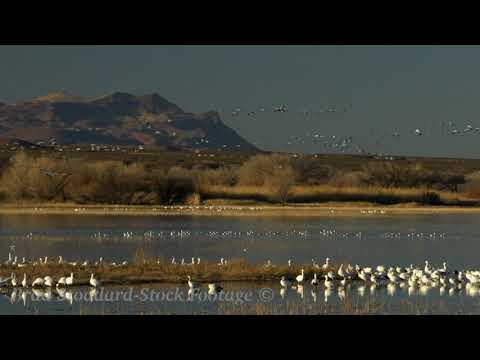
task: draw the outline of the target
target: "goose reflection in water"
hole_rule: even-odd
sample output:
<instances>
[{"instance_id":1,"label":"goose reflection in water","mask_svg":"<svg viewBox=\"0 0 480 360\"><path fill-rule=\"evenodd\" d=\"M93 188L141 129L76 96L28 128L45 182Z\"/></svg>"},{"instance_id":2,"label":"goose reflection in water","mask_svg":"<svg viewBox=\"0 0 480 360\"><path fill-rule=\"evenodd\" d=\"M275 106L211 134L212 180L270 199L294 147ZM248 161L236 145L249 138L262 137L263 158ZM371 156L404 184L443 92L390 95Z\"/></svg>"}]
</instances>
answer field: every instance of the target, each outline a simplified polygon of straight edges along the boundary
<instances>
[{"instance_id":1,"label":"goose reflection in water","mask_svg":"<svg viewBox=\"0 0 480 360\"><path fill-rule=\"evenodd\" d=\"M96 297L97 293L97 289L94 287L92 287L89 291L89 296L90 302L93 302Z\"/></svg>"},{"instance_id":2,"label":"goose reflection in water","mask_svg":"<svg viewBox=\"0 0 480 360\"><path fill-rule=\"evenodd\" d=\"M10 303L12 304L16 303L17 299L17 293L18 291L15 287L12 291L12 292L10 296Z\"/></svg>"},{"instance_id":3,"label":"goose reflection in water","mask_svg":"<svg viewBox=\"0 0 480 360\"><path fill-rule=\"evenodd\" d=\"M287 292L286 288L282 287L280 290L280 295L282 299L284 299L286 294L286 290Z\"/></svg>"},{"instance_id":4,"label":"goose reflection in water","mask_svg":"<svg viewBox=\"0 0 480 360\"><path fill-rule=\"evenodd\" d=\"M395 295L396 291L396 285L391 283L387 285L387 291L388 295L392 296L393 297Z\"/></svg>"},{"instance_id":5,"label":"goose reflection in water","mask_svg":"<svg viewBox=\"0 0 480 360\"><path fill-rule=\"evenodd\" d=\"M312 288L311 293L314 303L318 302L317 301L317 290L314 288Z\"/></svg>"},{"instance_id":6,"label":"goose reflection in water","mask_svg":"<svg viewBox=\"0 0 480 360\"><path fill-rule=\"evenodd\" d=\"M300 296L301 299L305 298L304 297L304 289L303 285L298 285L297 288L297 292Z\"/></svg>"},{"instance_id":7,"label":"goose reflection in water","mask_svg":"<svg viewBox=\"0 0 480 360\"><path fill-rule=\"evenodd\" d=\"M332 289L330 288L325 288L324 293L324 302L326 303L328 302L328 298L332 295Z\"/></svg>"},{"instance_id":8,"label":"goose reflection in water","mask_svg":"<svg viewBox=\"0 0 480 360\"><path fill-rule=\"evenodd\" d=\"M343 286L339 286L337 290L337 292L338 296L341 301L345 300L346 294L345 287Z\"/></svg>"}]
</instances>

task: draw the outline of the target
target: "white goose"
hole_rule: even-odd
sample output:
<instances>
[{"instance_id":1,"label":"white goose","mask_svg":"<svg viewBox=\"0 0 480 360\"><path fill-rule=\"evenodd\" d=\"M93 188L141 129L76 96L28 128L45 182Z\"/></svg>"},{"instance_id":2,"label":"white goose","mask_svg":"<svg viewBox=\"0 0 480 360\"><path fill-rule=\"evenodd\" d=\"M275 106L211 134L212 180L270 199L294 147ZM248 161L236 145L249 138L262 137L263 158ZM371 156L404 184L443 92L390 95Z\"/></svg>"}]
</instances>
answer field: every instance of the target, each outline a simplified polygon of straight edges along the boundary
<instances>
[{"instance_id":1,"label":"white goose","mask_svg":"<svg viewBox=\"0 0 480 360\"><path fill-rule=\"evenodd\" d=\"M15 273L12 273L11 276L11 283L13 287L16 287L18 285Z\"/></svg>"},{"instance_id":2,"label":"white goose","mask_svg":"<svg viewBox=\"0 0 480 360\"><path fill-rule=\"evenodd\" d=\"M24 288L28 287L27 278L26 280L26 275L24 272L24 276L23 279L21 283Z\"/></svg>"},{"instance_id":3,"label":"white goose","mask_svg":"<svg viewBox=\"0 0 480 360\"><path fill-rule=\"evenodd\" d=\"M287 288L291 286L291 282L287 280L286 280L285 276L282 276L281 281L280 279L280 283L283 288Z\"/></svg>"},{"instance_id":4,"label":"white goose","mask_svg":"<svg viewBox=\"0 0 480 360\"><path fill-rule=\"evenodd\" d=\"M99 279L95 279L93 274L92 272L90 279L89 283L91 283L89 284L95 288L101 285L101 281Z\"/></svg>"},{"instance_id":5,"label":"white goose","mask_svg":"<svg viewBox=\"0 0 480 360\"><path fill-rule=\"evenodd\" d=\"M322 267L323 270L328 270L330 267L330 262L329 264L330 259L331 258L327 257L325 263Z\"/></svg>"},{"instance_id":6,"label":"white goose","mask_svg":"<svg viewBox=\"0 0 480 360\"><path fill-rule=\"evenodd\" d=\"M358 277L365 282L369 281L367 280L369 279L367 274L362 270L359 272L358 273Z\"/></svg>"},{"instance_id":7,"label":"white goose","mask_svg":"<svg viewBox=\"0 0 480 360\"><path fill-rule=\"evenodd\" d=\"M73 272L72 272L69 277L68 276L65 280L65 285L69 286L73 285L74 278L73 277Z\"/></svg>"},{"instance_id":8,"label":"white goose","mask_svg":"<svg viewBox=\"0 0 480 360\"><path fill-rule=\"evenodd\" d=\"M304 274L304 270L302 267L301 272L301 274L296 277L297 284L298 282L299 284L303 282L305 278Z\"/></svg>"},{"instance_id":9,"label":"white goose","mask_svg":"<svg viewBox=\"0 0 480 360\"><path fill-rule=\"evenodd\" d=\"M44 285L44 279L42 278L39 278L35 279L32 283L32 287L39 287Z\"/></svg>"},{"instance_id":10,"label":"white goose","mask_svg":"<svg viewBox=\"0 0 480 360\"><path fill-rule=\"evenodd\" d=\"M199 288L199 284L192 281L191 282L191 278L192 277L188 276L188 285L190 289L197 289Z\"/></svg>"},{"instance_id":11,"label":"white goose","mask_svg":"<svg viewBox=\"0 0 480 360\"><path fill-rule=\"evenodd\" d=\"M62 276L62 278L61 276L57 282L56 287L65 286L66 284L66 277Z\"/></svg>"},{"instance_id":12,"label":"white goose","mask_svg":"<svg viewBox=\"0 0 480 360\"><path fill-rule=\"evenodd\" d=\"M315 273L314 273L314 277L311 282L311 285L314 286L318 286L319 283L317 278L317 274Z\"/></svg>"},{"instance_id":13,"label":"white goose","mask_svg":"<svg viewBox=\"0 0 480 360\"><path fill-rule=\"evenodd\" d=\"M209 294L213 294L221 292L223 289L222 287L217 284L213 283L209 283L208 286L209 290Z\"/></svg>"},{"instance_id":14,"label":"white goose","mask_svg":"<svg viewBox=\"0 0 480 360\"><path fill-rule=\"evenodd\" d=\"M52 277L48 276L45 276L44 279L44 285L48 287L52 287L53 285L53 281Z\"/></svg>"},{"instance_id":15,"label":"white goose","mask_svg":"<svg viewBox=\"0 0 480 360\"><path fill-rule=\"evenodd\" d=\"M332 288L334 285L334 281L329 278L328 275L325 275L325 278L324 283L326 288Z\"/></svg>"},{"instance_id":16,"label":"white goose","mask_svg":"<svg viewBox=\"0 0 480 360\"><path fill-rule=\"evenodd\" d=\"M345 272L343 268L343 264L341 264L339 269L337 273L341 278L345 278Z\"/></svg>"}]
</instances>

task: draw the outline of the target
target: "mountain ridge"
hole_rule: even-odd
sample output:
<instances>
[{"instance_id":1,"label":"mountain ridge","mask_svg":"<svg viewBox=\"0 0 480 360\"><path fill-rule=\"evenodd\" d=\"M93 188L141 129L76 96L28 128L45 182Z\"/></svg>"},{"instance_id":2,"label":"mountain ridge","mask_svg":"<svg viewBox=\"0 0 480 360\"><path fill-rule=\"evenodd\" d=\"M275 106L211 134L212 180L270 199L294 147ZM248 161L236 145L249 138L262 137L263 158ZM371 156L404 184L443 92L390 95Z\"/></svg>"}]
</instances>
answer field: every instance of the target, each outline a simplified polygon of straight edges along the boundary
<instances>
[{"instance_id":1,"label":"mountain ridge","mask_svg":"<svg viewBox=\"0 0 480 360\"><path fill-rule=\"evenodd\" d=\"M190 113L156 93L138 96L125 92L117 92L94 98L74 96L64 91L58 91L27 101L11 104L0 103L0 137L13 138L33 143L49 141L53 138L57 144L139 145L150 146L170 146L189 149L214 148L254 151L259 150L243 138L233 129L224 124L218 112L210 111L199 113Z\"/></svg>"}]
</instances>

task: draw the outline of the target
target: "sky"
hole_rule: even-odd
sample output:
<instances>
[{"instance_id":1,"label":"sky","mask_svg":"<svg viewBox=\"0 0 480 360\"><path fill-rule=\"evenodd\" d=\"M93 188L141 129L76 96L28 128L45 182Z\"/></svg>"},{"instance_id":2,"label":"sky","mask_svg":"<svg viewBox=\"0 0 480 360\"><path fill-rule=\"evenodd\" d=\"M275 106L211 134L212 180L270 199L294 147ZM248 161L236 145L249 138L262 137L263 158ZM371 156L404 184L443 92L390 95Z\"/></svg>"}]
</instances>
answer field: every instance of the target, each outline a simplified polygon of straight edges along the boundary
<instances>
[{"instance_id":1,"label":"sky","mask_svg":"<svg viewBox=\"0 0 480 360\"><path fill-rule=\"evenodd\" d=\"M117 91L140 95L155 92L187 111L198 112L218 109L224 122L249 141L266 150L319 152L332 151L310 141L313 134L323 135L323 139L352 137L352 143L366 150L404 155L463 157L480 157L479 134L445 135L446 124L462 132L467 126L480 127L479 107L480 75L480 46L388 46L256 45L102 46L23 46L0 46L0 101L11 103L35 98L53 91L64 90L75 95L98 96ZM285 113L273 113L272 108L284 104L289 110ZM335 113L318 112L333 107L347 111ZM296 135L306 143L289 143ZM237 108L241 110L237 117L230 114ZM422 136L414 135L415 129L422 130ZM248 111L256 111L255 116L247 116ZM263 106L266 112L257 112ZM392 136L396 131L400 136Z\"/></svg>"}]
</instances>

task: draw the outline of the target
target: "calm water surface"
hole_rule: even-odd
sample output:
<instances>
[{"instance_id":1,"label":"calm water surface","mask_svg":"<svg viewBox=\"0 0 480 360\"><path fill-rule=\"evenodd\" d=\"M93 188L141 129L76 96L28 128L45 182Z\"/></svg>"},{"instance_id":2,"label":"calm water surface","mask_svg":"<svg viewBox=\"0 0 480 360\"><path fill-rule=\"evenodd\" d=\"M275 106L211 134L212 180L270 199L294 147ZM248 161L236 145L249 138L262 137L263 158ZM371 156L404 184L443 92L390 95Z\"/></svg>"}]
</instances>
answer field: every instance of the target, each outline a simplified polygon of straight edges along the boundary
<instances>
[{"instance_id":1,"label":"calm water surface","mask_svg":"<svg viewBox=\"0 0 480 360\"><path fill-rule=\"evenodd\" d=\"M263 263L270 259L274 263L286 263L289 258L298 263L310 263L312 258L321 264L328 255L334 262L345 261L366 266L379 264L407 266L411 264L422 264L426 258L439 267L444 260L452 268L480 268L480 238L479 215L472 214L440 215L383 215L351 217L225 217L163 216L13 215L0 215L0 256L6 260L10 250L20 258L35 259L45 255L51 258L61 255L68 260L93 260L103 256L106 261L132 260L135 250L142 248L146 254L157 258L170 259L173 255L179 262L182 257L187 263L193 257L214 261L224 258L244 257L248 262ZM43 293L37 299L36 294L6 291L0 299L0 314L32 314L110 314L129 313L162 314L177 313L182 314L301 313L479 313L479 298L477 289L455 289L445 288L413 289L384 286L373 288L353 284L349 287L325 291L322 284L315 293L309 285L302 290L292 289L281 295L279 283L261 284L223 284L227 296L248 296L244 302L215 297L208 299L194 296L190 300L178 297L172 301L162 298L175 291L182 291L188 296L186 286L170 285L129 288L103 288L104 294L91 299L89 288L74 288L71 294ZM128 294L113 301L105 297L109 293ZM271 293L271 299L262 299L262 291Z\"/></svg>"}]
</instances>

